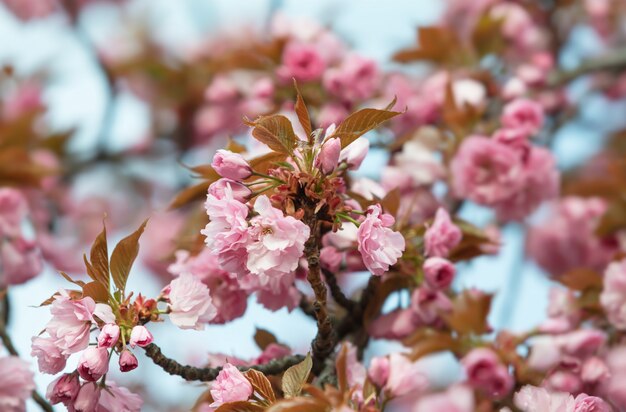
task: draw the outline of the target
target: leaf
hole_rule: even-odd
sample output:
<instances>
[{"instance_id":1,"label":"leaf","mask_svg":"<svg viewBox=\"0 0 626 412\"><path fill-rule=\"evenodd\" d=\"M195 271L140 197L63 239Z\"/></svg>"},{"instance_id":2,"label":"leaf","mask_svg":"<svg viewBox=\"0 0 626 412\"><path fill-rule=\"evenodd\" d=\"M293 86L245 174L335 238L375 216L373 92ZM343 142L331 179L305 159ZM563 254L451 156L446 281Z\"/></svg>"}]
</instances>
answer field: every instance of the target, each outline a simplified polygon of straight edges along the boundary
<instances>
[{"instance_id":1,"label":"leaf","mask_svg":"<svg viewBox=\"0 0 626 412\"><path fill-rule=\"evenodd\" d=\"M270 332L264 329L256 328L256 331L254 337L255 342L260 349L263 350L268 346L273 343L277 343L276 337Z\"/></svg>"},{"instance_id":2,"label":"leaf","mask_svg":"<svg viewBox=\"0 0 626 412\"><path fill-rule=\"evenodd\" d=\"M287 156L283 153L271 152L252 159L249 162L251 168L258 173L267 174L268 170L274 168L281 162L285 160Z\"/></svg>"},{"instance_id":3,"label":"leaf","mask_svg":"<svg viewBox=\"0 0 626 412\"><path fill-rule=\"evenodd\" d=\"M109 295L109 291L102 284L97 281L93 281L88 283L83 286L83 296L87 296L91 297L95 301L99 303L104 303L108 302Z\"/></svg>"},{"instance_id":4,"label":"leaf","mask_svg":"<svg viewBox=\"0 0 626 412\"><path fill-rule=\"evenodd\" d=\"M302 127L308 139L312 139L312 126L308 110L298 87L296 80L294 78L294 86L296 90L296 95L295 112Z\"/></svg>"},{"instance_id":5,"label":"leaf","mask_svg":"<svg viewBox=\"0 0 626 412\"><path fill-rule=\"evenodd\" d=\"M296 398L283 399L269 407L265 412L330 412L330 404L319 399L310 397L294 397Z\"/></svg>"},{"instance_id":6,"label":"leaf","mask_svg":"<svg viewBox=\"0 0 626 412\"><path fill-rule=\"evenodd\" d=\"M206 196L209 187L212 182L210 181L206 181L187 188L186 188L177 194L170 204L168 208L170 210L176 209L186 205L194 201L202 199Z\"/></svg>"},{"instance_id":7,"label":"leaf","mask_svg":"<svg viewBox=\"0 0 626 412\"><path fill-rule=\"evenodd\" d=\"M231 402L223 404L214 411L216 412L261 412L265 410L262 406L246 401L237 401L235 402Z\"/></svg>"},{"instance_id":8,"label":"leaf","mask_svg":"<svg viewBox=\"0 0 626 412\"><path fill-rule=\"evenodd\" d=\"M83 287L85 284L86 283L80 280L74 280L66 273L62 271L60 271L61 276L65 278L69 282L81 287Z\"/></svg>"},{"instance_id":9,"label":"leaf","mask_svg":"<svg viewBox=\"0 0 626 412\"><path fill-rule=\"evenodd\" d=\"M584 268L578 268L569 271L562 275L555 277L556 280L571 289L582 291L589 289L602 289L603 282L602 281L602 276L593 270Z\"/></svg>"},{"instance_id":10,"label":"leaf","mask_svg":"<svg viewBox=\"0 0 626 412\"><path fill-rule=\"evenodd\" d=\"M262 116L253 122L246 121L246 124L254 127L252 134L254 138L263 143L276 152L292 155L298 139L294 131L290 121L286 116L275 114L277 115Z\"/></svg>"},{"instance_id":11,"label":"leaf","mask_svg":"<svg viewBox=\"0 0 626 412\"><path fill-rule=\"evenodd\" d=\"M377 318L388 296L392 293L398 290L407 288L415 284L414 279L408 276L401 276L396 276L390 277L375 288L373 296L369 300L368 304L364 312L363 319L364 324L367 328L371 322L376 318Z\"/></svg>"},{"instance_id":12,"label":"leaf","mask_svg":"<svg viewBox=\"0 0 626 412\"><path fill-rule=\"evenodd\" d=\"M206 404L210 404L214 401L210 392L210 389L207 389L199 396L191 410L191 412L198 412L204 409L204 405Z\"/></svg>"},{"instance_id":13,"label":"leaf","mask_svg":"<svg viewBox=\"0 0 626 412\"><path fill-rule=\"evenodd\" d=\"M429 354L444 351L456 349L456 342L449 333L424 328L418 330L410 336L403 340L404 345L411 348L411 352L406 356L413 361L420 359L420 358Z\"/></svg>"},{"instance_id":14,"label":"leaf","mask_svg":"<svg viewBox=\"0 0 626 412\"><path fill-rule=\"evenodd\" d=\"M626 200L620 198L616 201L611 203L604 214L600 218L595 231L595 234L601 237L607 237L622 229L626 228Z\"/></svg>"},{"instance_id":15,"label":"leaf","mask_svg":"<svg viewBox=\"0 0 626 412\"><path fill-rule=\"evenodd\" d=\"M447 63L452 64L461 62L467 58L467 51L463 49L459 40L455 33L450 29L437 26L431 26L427 27L420 27L418 30L418 38L419 46L399 51L393 57L394 61L405 63L417 60L429 60L436 63Z\"/></svg>"},{"instance_id":16,"label":"leaf","mask_svg":"<svg viewBox=\"0 0 626 412\"><path fill-rule=\"evenodd\" d=\"M110 281L107 244L106 227L103 221L103 228L101 233L96 238L91 248L90 255L90 261L92 269L91 273L88 271L93 280L103 285L108 293Z\"/></svg>"},{"instance_id":17,"label":"leaf","mask_svg":"<svg viewBox=\"0 0 626 412\"><path fill-rule=\"evenodd\" d=\"M124 292L126 283L132 266L138 254L139 248L139 244L138 242L144 230L148 220L146 219L135 232L119 241L112 252L110 264L112 278L118 290Z\"/></svg>"},{"instance_id":18,"label":"leaf","mask_svg":"<svg viewBox=\"0 0 626 412\"><path fill-rule=\"evenodd\" d=\"M336 359L335 365L338 385L339 391L344 394L348 388L347 373L347 359L348 347L344 342L341 347Z\"/></svg>"},{"instance_id":19,"label":"leaf","mask_svg":"<svg viewBox=\"0 0 626 412\"><path fill-rule=\"evenodd\" d=\"M482 334L490 332L490 328L487 322L487 318L490 310L491 303L493 296L489 294L479 293L472 291L466 290L454 298L452 312L441 315L449 326L460 334Z\"/></svg>"},{"instance_id":20,"label":"leaf","mask_svg":"<svg viewBox=\"0 0 626 412\"><path fill-rule=\"evenodd\" d=\"M294 397L300 394L303 386L307 381L312 368L312 360L309 352L302 362L287 369L283 375L281 387L286 397Z\"/></svg>"},{"instance_id":21,"label":"leaf","mask_svg":"<svg viewBox=\"0 0 626 412\"><path fill-rule=\"evenodd\" d=\"M382 200L381 205L386 212L396 217L400 204L400 192L399 188L395 188L386 194Z\"/></svg>"},{"instance_id":22,"label":"leaf","mask_svg":"<svg viewBox=\"0 0 626 412\"><path fill-rule=\"evenodd\" d=\"M377 127L386 121L402 113L384 109L378 109L366 108L351 114L343 121L342 121L333 134L332 137L336 137L340 138L342 144L342 148L346 147L361 136Z\"/></svg>"},{"instance_id":23,"label":"leaf","mask_svg":"<svg viewBox=\"0 0 626 412\"><path fill-rule=\"evenodd\" d=\"M276 402L276 397L273 390L270 382L266 376L262 373L253 369L248 369L244 374L246 378L252 385L255 391L268 401L272 402Z\"/></svg>"},{"instance_id":24,"label":"leaf","mask_svg":"<svg viewBox=\"0 0 626 412\"><path fill-rule=\"evenodd\" d=\"M230 151L234 153L238 153L240 154L246 152L246 147L243 145L237 142L231 137L228 137L228 142L225 149Z\"/></svg>"}]
</instances>

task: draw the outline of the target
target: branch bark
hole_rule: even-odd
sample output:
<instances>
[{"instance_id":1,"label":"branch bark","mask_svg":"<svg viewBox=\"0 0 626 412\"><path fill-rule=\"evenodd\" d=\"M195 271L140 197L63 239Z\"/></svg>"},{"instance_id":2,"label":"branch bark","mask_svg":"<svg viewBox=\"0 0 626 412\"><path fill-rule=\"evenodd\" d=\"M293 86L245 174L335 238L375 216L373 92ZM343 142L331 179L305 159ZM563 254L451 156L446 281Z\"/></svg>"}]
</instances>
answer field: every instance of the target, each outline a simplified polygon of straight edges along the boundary
<instances>
[{"instance_id":1,"label":"branch bark","mask_svg":"<svg viewBox=\"0 0 626 412\"><path fill-rule=\"evenodd\" d=\"M626 49L620 49L610 54L585 61L576 68L568 71L554 71L548 78L548 86L555 87L561 86L587 74L600 71L618 71L626 68Z\"/></svg>"},{"instance_id":2,"label":"branch bark","mask_svg":"<svg viewBox=\"0 0 626 412\"><path fill-rule=\"evenodd\" d=\"M322 269L322 272L335 302L341 306L349 312L353 310L356 304L352 299L347 298L339 286L336 278L334 274L330 271L326 269Z\"/></svg>"},{"instance_id":3,"label":"branch bark","mask_svg":"<svg viewBox=\"0 0 626 412\"><path fill-rule=\"evenodd\" d=\"M183 365L176 361L163 355L159 346L153 343L148 345L144 348L146 355L157 365L169 374L179 376L188 381L199 381L206 382L214 380L222 369L221 367L211 368L200 368L188 365ZM304 361L304 356L300 355L295 355L277 359L261 365L243 366L237 368L242 371L253 369L268 375L276 375L281 373L290 367Z\"/></svg>"}]
</instances>

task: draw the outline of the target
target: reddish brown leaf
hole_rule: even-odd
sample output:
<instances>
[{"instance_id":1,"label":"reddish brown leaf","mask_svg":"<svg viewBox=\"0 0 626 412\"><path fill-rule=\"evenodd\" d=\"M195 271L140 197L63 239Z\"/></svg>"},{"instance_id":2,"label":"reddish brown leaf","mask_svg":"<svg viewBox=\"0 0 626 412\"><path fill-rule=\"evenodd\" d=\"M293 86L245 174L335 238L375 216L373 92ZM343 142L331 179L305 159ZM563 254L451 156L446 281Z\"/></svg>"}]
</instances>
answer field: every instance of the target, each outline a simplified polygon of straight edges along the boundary
<instances>
[{"instance_id":1,"label":"reddish brown leaf","mask_svg":"<svg viewBox=\"0 0 626 412\"><path fill-rule=\"evenodd\" d=\"M296 398L283 399L269 407L265 412L328 412L331 410L330 405L316 398L308 397L294 397Z\"/></svg>"},{"instance_id":2,"label":"reddish brown leaf","mask_svg":"<svg viewBox=\"0 0 626 412\"><path fill-rule=\"evenodd\" d=\"M252 122L246 121L248 125L254 127L252 133L253 137L265 144L274 151L288 155L292 155L298 139L294 131L290 121L286 116L275 114L277 115L263 116Z\"/></svg>"},{"instance_id":3,"label":"reddish brown leaf","mask_svg":"<svg viewBox=\"0 0 626 412\"><path fill-rule=\"evenodd\" d=\"M108 302L109 294L108 296L108 291L102 284L97 281L93 281L88 283L83 286L83 296L88 296L98 303L104 303Z\"/></svg>"},{"instance_id":4,"label":"reddish brown leaf","mask_svg":"<svg viewBox=\"0 0 626 412\"><path fill-rule=\"evenodd\" d=\"M336 358L335 364L337 377L338 386L340 393L345 393L348 388L347 375L347 356L348 348L346 344L343 344Z\"/></svg>"},{"instance_id":5,"label":"reddish brown leaf","mask_svg":"<svg viewBox=\"0 0 626 412\"><path fill-rule=\"evenodd\" d=\"M382 200L381 205L386 212L396 217L400 204L400 192L399 188L395 188L386 194Z\"/></svg>"},{"instance_id":6,"label":"reddish brown leaf","mask_svg":"<svg viewBox=\"0 0 626 412\"><path fill-rule=\"evenodd\" d=\"M246 152L246 148L244 145L240 144L233 139L229 137L228 142L225 149L235 153L242 153Z\"/></svg>"},{"instance_id":7,"label":"reddish brown leaf","mask_svg":"<svg viewBox=\"0 0 626 412\"><path fill-rule=\"evenodd\" d=\"M451 313L441 314L449 327L461 334L483 334L490 331L487 321L493 296L489 294L477 293L467 290L456 296L453 302L453 308Z\"/></svg>"},{"instance_id":8,"label":"reddish brown leaf","mask_svg":"<svg viewBox=\"0 0 626 412\"><path fill-rule=\"evenodd\" d=\"M366 108L351 114L343 121L342 121L333 134L333 137L341 138L342 148L344 148L366 133L374 129L386 121L400 114L400 112L391 111L387 109L378 109Z\"/></svg>"},{"instance_id":9,"label":"reddish brown leaf","mask_svg":"<svg viewBox=\"0 0 626 412\"><path fill-rule=\"evenodd\" d=\"M255 391L260 395L267 400L271 402L276 402L276 397L270 382L266 376L262 373L253 369L248 369L244 374L246 378L252 385Z\"/></svg>"},{"instance_id":10,"label":"reddish brown leaf","mask_svg":"<svg viewBox=\"0 0 626 412\"><path fill-rule=\"evenodd\" d=\"M256 331L254 337L255 342L260 349L263 350L269 345L273 343L277 343L276 337L270 332L264 329L256 328Z\"/></svg>"},{"instance_id":11,"label":"reddish brown leaf","mask_svg":"<svg viewBox=\"0 0 626 412\"><path fill-rule=\"evenodd\" d=\"M251 159L249 163L253 170L259 173L266 174L268 170L276 167L278 163L283 161L288 157L283 153L271 152L264 155Z\"/></svg>"},{"instance_id":12,"label":"reddish brown leaf","mask_svg":"<svg viewBox=\"0 0 626 412\"><path fill-rule=\"evenodd\" d=\"M110 279L109 272L109 264L107 244L106 227L103 221L103 228L101 233L96 238L91 248L90 255L90 261L92 270L88 272L94 281L99 282L108 292Z\"/></svg>"},{"instance_id":13,"label":"reddish brown leaf","mask_svg":"<svg viewBox=\"0 0 626 412\"><path fill-rule=\"evenodd\" d=\"M417 60L427 60L438 63L445 63L450 64L459 62L466 58L466 51L464 51L458 38L454 32L450 29L438 26L432 26L428 27L420 27L418 30L418 38L419 46L415 48L411 48L399 51L392 57L396 61L405 63Z\"/></svg>"},{"instance_id":14,"label":"reddish brown leaf","mask_svg":"<svg viewBox=\"0 0 626 412\"><path fill-rule=\"evenodd\" d=\"M598 273L590 269L581 268L571 270L564 274L556 277L556 280L568 287L568 288L581 291L588 289L602 289L603 282L602 281L602 276Z\"/></svg>"},{"instance_id":15,"label":"reddish brown leaf","mask_svg":"<svg viewBox=\"0 0 626 412\"><path fill-rule=\"evenodd\" d=\"M236 402L231 402L223 404L217 408L215 412L261 412L265 410L262 406L246 401L238 401Z\"/></svg>"},{"instance_id":16,"label":"reddish brown leaf","mask_svg":"<svg viewBox=\"0 0 626 412\"><path fill-rule=\"evenodd\" d=\"M177 209L190 203L194 201L200 200L206 197L209 186L213 182L205 181L200 183L193 186L189 187L178 193L169 206L169 210Z\"/></svg>"},{"instance_id":17,"label":"reddish brown leaf","mask_svg":"<svg viewBox=\"0 0 626 412\"><path fill-rule=\"evenodd\" d=\"M309 352L301 363L292 366L285 371L282 378L281 387L286 397L295 397L300 394L304 385L307 381L312 368L312 360Z\"/></svg>"},{"instance_id":18,"label":"reddish brown leaf","mask_svg":"<svg viewBox=\"0 0 626 412\"><path fill-rule=\"evenodd\" d=\"M62 271L59 272L63 278L72 283L78 286L83 287L85 284L86 283L80 280L74 280L66 273Z\"/></svg>"},{"instance_id":19,"label":"reddish brown leaf","mask_svg":"<svg viewBox=\"0 0 626 412\"><path fill-rule=\"evenodd\" d=\"M296 95L295 112L302 127L308 139L312 139L312 126L308 110L298 87L296 80L294 78L294 86L296 90Z\"/></svg>"},{"instance_id":20,"label":"reddish brown leaf","mask_svg":"<svg viewBox=\"0 0 626 412\"><path fill-rule=\"evenodd\" d=\"M139 250L139 240L144 230L148 220L145 220L136 231L121 240L115 247L112 253L110 264L112 277L117 289L123 292L134 261L138 254Z\"/></svg>"}]
</instances>

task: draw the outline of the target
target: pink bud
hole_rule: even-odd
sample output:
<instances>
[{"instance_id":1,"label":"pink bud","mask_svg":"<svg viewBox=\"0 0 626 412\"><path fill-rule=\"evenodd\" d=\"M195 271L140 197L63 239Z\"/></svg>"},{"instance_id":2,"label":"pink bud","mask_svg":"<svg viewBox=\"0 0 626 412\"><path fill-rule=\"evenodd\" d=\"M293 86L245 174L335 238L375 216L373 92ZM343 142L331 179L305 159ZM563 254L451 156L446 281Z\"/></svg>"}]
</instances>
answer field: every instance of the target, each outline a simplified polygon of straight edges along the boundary
<instances>
[{"instance_id":1,"label":"pink bud","mask_svg":"<svg viewBox=\"0 0 626 412\"><path fill-rule=\"evenodd\" d=\"M225 150L218 150L213 159L212 166L220 176L237 181L243 180L251 176L252 171L247 161L240 154Z\"/></svg>"},{"instance_id":2,"label":"pink bud","mask_svg":"<svg viewBox=\"0 0 626 412\"><path fill-rule=\"evenodd\" d=\"M77 368L78 372L83 379L89 381L96 381L102 377L108 370L108 351L106 348L92 347L88 347L82 354Z\"/></svg>"},{"instance_id":3,"label":"pink bud","mask_svg":"<svg viewBox=\"0 0 626 412\"><path fill-rule=\"evenodd\" d=\"M502 124L507 128L522 128L529 134L535 134L541 129L544 119L544 112L542 106L538 103L528 99L517 99L505 106L503 112L501 119Z\"/></svg>"},{"instance_id":4,"label":"pink bud","mask_svg":"<svg viewBox=\"0 0 626 412\"><path fill-rule=\"evenodd\" d=\"M452 221L447 211L443 208L439 208L436 213L435 218L432 224L426 231L424 236L425 252L429 256L447 257L452 249L460 243L462 236L462 232Z\"/></svg>"},{"instance_id":5,"label":"pink bud","mask_svg":"<svg viewBox=\"0 0 626 412\"><path fill-rule=\"evenodd\" d=\"M341 143L340 139L336 138L330 138L323 144L321 149L315 161L315 166L319 167L324 174L329 174L333 172L336 168L338 164L341 150Z\"/></svg>"},{"instance_id":6,"label":"pink bud","mask_svg":"<svg viewBox=\"0 0 626 412\"><path fill-rule=\"evenodd\" d=\"M226 188L229 187L232 193L234 199L240 202L245 203L253 192L246 186L240 183L230 179L222 178L209 185L208 194L214 195L217 199L221 199L225 198Z\"/></svg>"},{"instance_id":7,"label":"pink bud","mask_svg":"<svg viewBox=\"0 0 626 412\"><path fill-rule=\"evenodd\" d=\"M370 379L376 386L380 388L384 387L388 379L389 375L389 359L386 357L375 357L371 359L370 365L368 371L368 375Z\"/></svg>"},{"instance_id":8,"label":"pink bud","mask_svg":"<svg viewBox=\"0 0 626 412\"><path fill-rule=\"evenodd\" d=\"M455 266L449 261L443 258L437 257L432 257L425 260L423 266L424 274L424 278L429 287L436 289L446 289L452 282L456 272Z\"/></svg>"},{"instance_id":9,"label":"pink bud","mask_svg":"<svg viewBox=\"0 0 626 412\"><path fill-rule=\"evenodd\" d=\"M365 137L360 137L345 148L340 152L340 161L345 161L348 165L350 170L357 170L360 166L367 155L369 150L369 142Z\"/></svg>"},{"instance_id":10,"label":"pink bud","mask_svg":"<svg viewBox=\"0 0 626 412\"><path fill-rule=\"evenodd\" d=\"M116 324L105 324L102 329L98 337L98 346L102 348L111 348L115 346L119 338L120 334L120 327Z\"/></svg>"},{"instance_id":11,"label":"pink bud","mask_svg":"<svg viewBox=\"0 0 626 412\"><path fill-rule=\"evenodd\" d=\"M461 361L466 373L467 379L469 384L476 388L480 388L489 395L495 398L500 398L507 394L512 388L514 382L507 369L501 362L497 354L490 349L484 348L477 348L469 352Z\"/></svg>"},{"instance_id":12,"label":"pink bud","mask_svg":"<svg viewBox=\"0 0 626 412\"><path fill-rule=\"evenodd\" d=\"M136 345L142 347L149 345L153 341L153 337L151 333L143 326L139 325L132 328L129 342L130 346L134 348Z\"/></svg>"},{"instance_id":13,"label":"pink bud","mask_svg":"<svg viewBox=\"0 0 626 412\"><path fill-rule=\"evenodd\" d=\"M333 272L337 272L340 266L343 259L343 253L339 252L335 247L331 246L325 246L320 251L320 262L323 267Z\"/></svg>"},{"instance_id":14,"label":"pink bud","mask_svg":"<svg viewBox=\"0 0 626 412\"><path fill-rule=\"evenodd\" d=\"M133 353L128 350L123 350L119 357L119 364L121 372L128 372L134 370L138 365L138 361L136 357Z\"/></svg>"},{"instance_id":15,"label":"pink bud","mask_svg":"<svg viewBox=\"0 0 626 412\"><path fill-rule=\"evenodd\" d=\"M75 412L95 412L99 402L101 390L100 386L93 382L87 382L81 387L75 400L73 406Z\"/></svg>"},{"instance_id":16,"label":"pink bud","mask_svg":"<svg viewBox=\"0 0 626 412\"><path fill-rule=\"evenodd\" d=\"M580 376L585 383L590 383L594 384L603 381L609 377L610 373L608 365L604 361L598 357L591 357L583 362Z\"/></svg>"},{"instance_id":17,"label":"pink bud","mask_svg":"<svg viewBox=\"0 0 626 412\"><path fill-rule=\"evenodd\" d=\"M77 375L74 373L69 374L64 374L50 383L47 389L46 396L52 404L62 403L67 406L73 402L77 396L80 389L80 382Z\"/></svg>"},{"instance_id":18,"label":"pink bud","mask_svg":"<svg viewBox=\"0 0 626 412\"><path fill-rule=\"evenodd\" d=\"M612 408L602 399L598 397L587 395L583 393L578 395L575 399L574 412L584 412L588 411L599 412L611 412Z\"/></svg>"}]
</instances>

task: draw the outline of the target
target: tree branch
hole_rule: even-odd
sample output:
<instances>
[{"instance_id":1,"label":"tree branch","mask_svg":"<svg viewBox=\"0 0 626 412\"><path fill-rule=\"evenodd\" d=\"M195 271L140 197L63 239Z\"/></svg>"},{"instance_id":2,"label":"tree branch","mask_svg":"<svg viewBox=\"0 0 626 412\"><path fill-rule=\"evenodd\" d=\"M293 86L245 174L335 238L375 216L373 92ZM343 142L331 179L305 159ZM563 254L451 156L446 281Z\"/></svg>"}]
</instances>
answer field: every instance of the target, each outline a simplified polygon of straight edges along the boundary
<instances>
[{"instance_id":1,"label":"tree branch","mask_svg":"<svg viewBox=\"0 0 626 412\"><path fill-rule=\"evenodd\" d=\"M347 298L339 286L336 278L334 274L330 271L326 269L322 269L322 272L335 302L341 306L349 312L353 310L356 304L352 299Z\"/></svg>"},{"instance_id":2,"label":"tree branch","mask_svg":"<svg viewBox=\"0 0 626 412\"><path fill-rule=\"evenodd\" d=\"M4 296L2 300L2 316L0 316L0 338L4 346L11 355L18 357L20 357L6 329L6 325L8 321L9 307L8 292L4 289ZM52 406L35 390L33 390L31 396L34 401L38 404L43 411L50 412L54 412Z\"/></svg>"},{"instance_id":3,"label":"tree branch","mask_svg":"<svg viewBox=\"0 0 626 412\"><path fill-rule=\"evenodd\" d=\"M587 60L582 63L575 69L567 71L556 71L550 74L547 82L549 86L554 87L561 86L574 80L581 76L598 71L617 71L626 68L626 49L621 49L609 54L596 58Z\"/></svg>"},{"instance_id":4,"label":"tree branch","mask_svg":"<svg viewBox=\"0 0 626 412\"><path fill-rule=\"evenodd\" d=\"M169 374L179 376L188 381L199 381L206 382L214 380L222 369L221 367L211 368L200 368L188 365L183 365L176 361L163 355L159 346L153 343L148 345L144 348L146 355L157 365ZM290 367L304 361L304 356L300 355L294 355L277 359L261 365L241 366L237 368L242 371L253 369L268 375L275 375L283 372Z\"/></svg>"}]
</instances>

